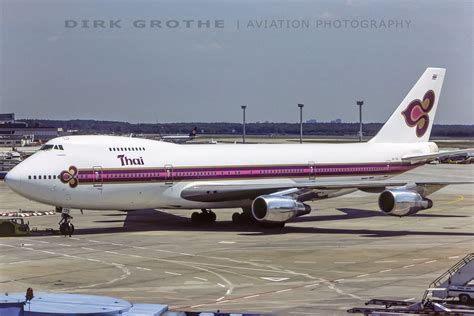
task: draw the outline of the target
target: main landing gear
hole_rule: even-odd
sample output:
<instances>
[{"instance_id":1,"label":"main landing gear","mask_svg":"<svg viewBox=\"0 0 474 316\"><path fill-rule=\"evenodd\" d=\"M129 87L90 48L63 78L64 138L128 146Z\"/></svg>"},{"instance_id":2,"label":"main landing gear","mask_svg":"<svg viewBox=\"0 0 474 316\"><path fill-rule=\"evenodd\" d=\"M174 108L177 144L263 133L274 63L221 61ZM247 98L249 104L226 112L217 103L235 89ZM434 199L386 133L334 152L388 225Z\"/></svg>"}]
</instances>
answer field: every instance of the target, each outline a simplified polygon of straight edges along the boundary
<instances>
[{"instance_id":1,"label":"main landing gear","mask_svg":"<svg viewBox=\"0 0 474 316\"><path fill-rule=\"evenodd\" d=\"M216 220L216 215L212 210L206 209L201 209L201 213L197 212L193 212L191 218L192 222L196 224L205 224L203 223L209 224L214 223Z\"/></svg>"}]
</instances>

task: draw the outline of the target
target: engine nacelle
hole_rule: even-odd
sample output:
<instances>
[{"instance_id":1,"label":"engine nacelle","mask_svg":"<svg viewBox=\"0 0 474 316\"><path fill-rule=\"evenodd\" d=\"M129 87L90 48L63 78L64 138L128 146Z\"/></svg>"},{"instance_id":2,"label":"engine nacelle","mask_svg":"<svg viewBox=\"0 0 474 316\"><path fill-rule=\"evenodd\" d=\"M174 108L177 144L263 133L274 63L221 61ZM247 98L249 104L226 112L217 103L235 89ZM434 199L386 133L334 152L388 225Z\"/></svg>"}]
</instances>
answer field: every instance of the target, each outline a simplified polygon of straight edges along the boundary
<instances>
[{"instance_id":1,"label":"engine nacelle","mask_svg":"<svg viewBox=\"0 0 474 316\"><path fill-rule=\"evenodd\" d=\"M301 216L310 213L312 207L289 197L282 196L264 195L265 196L260 196L255 199L252 204L252 214L255 219L261 222L274 223L279 223L286 222L295 217Z\"/></svg>"},{"instance_id":2,"label":"engine nacelle","mask_svg":"<svg viewBox=\"0 0 474 316\"><path fill-rule=\"evenodd\" d=\"M380 194L378 202L380 208L385 214L393 216L398 216L400 217L405 216L412 215L422 210L431 208L433 206L433 202L429 199L422 197L418 192L405 189L392 189L390 190L386 190Z\"/></svg>"}]
</instances>

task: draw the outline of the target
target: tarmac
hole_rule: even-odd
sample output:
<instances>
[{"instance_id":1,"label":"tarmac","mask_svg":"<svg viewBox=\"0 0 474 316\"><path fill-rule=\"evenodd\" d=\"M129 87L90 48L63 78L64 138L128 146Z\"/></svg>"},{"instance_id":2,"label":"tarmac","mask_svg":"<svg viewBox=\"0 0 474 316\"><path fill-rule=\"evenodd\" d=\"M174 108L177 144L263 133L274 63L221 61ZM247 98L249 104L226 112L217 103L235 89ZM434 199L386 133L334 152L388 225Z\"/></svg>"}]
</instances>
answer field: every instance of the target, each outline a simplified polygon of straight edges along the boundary
<instances>
[{"instance_id":1,"label":"tarmac","mask_svg":"<svg viewBox=\"0 0 474 316\"><path fill-rule=\"evenodd\" d=\"M114 296L136 303L160 303L169 305L170 309L194 311L224 311L272 313L291 315L345 315L347 309L358 306L373 298L419 301L431 281L467 254L474 251L474 185L452 185L433 194L434 207L413 216L401 218L385 216L378 210L376 194L358 192L331 200L312 202L313 212L291 222L282 230L270 230L251 225L236 226L230 221L235 209L216 210L217 221L214 225L196 226L189 220L192 210L142 210L126 213L115 211L72 211L76 232L71 238L43 233L48 228L56 229L60 214L26 218L39 231L28 237L0 237L0 292L24 292L29 286L38 291ZM473 180L474 165L427 165L398 177L402 179L433 180ZM53 208L30 201L14 194L0 181L0 212L19 209L47 211Z\"/></svg>"}]
</instances>

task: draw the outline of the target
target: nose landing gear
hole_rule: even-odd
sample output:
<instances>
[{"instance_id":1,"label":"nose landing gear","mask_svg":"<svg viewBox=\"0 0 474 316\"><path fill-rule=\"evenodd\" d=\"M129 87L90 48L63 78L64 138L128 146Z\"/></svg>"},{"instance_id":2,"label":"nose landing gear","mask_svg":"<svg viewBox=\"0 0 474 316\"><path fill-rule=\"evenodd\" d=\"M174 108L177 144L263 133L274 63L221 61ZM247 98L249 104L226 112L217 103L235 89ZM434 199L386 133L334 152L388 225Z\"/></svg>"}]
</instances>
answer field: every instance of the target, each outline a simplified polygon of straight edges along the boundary
<instances>
[{"instance_id":1,"label":"nose landing gear","mask_svg":"<svg viewBox=\"0 0 474 316\"><path fill-rule=\"evenodd\" d=\"M56 212L61 212L61 219L58 224L59 224L59 231L60 231L62 235L71 237L74 231L74 225L70 221L74 218L69 214L70 210L69 209L60 207L56 207Z\"/></svg>"},{"instance_id":2,"label":"nose landing gear","mask_svg":"<svg viewBox=\"0 0 474 316\"><path fill-rule=\"evenodd\" d=\"M191 218L192 222L196 224L200 224L207 223L207 224L214 223L216 220L216 215L212 210L206 209L201 209L201 213L197 212L193 212Z\"/></svg>"}]
</instances>

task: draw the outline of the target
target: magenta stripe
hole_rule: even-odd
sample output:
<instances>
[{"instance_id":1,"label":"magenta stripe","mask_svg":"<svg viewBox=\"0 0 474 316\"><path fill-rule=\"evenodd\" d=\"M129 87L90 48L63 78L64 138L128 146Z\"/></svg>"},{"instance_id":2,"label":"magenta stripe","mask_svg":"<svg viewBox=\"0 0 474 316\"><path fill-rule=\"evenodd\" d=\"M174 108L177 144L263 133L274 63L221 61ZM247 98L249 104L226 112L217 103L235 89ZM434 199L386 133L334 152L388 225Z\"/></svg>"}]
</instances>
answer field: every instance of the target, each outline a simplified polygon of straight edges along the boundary
<instances>
[{"instance_id":1,"label":"magenta stripe","mask_svg":"<svg viewBox=\"0 0 474 316\"><path fill-rule=\"evenodd\" d=\"M192 180L202 180L207 179L218 180L232 178L266 178L297 177L312 176L316 177L327 176L339 176L365 174L369 175L398 173L410 170L418 166L409 164L396 164L388 165L384 163L380 164L354 165L316 165L312 171L309 165L299 166L249 166L229 167L173 168L171 174L167 176L167 171L163 168L151 169L127 169L103 170L101 174L95 175L93 170L88 169L84 170L79 170L78 178L80 183L93 183L95 179L99 182L134 182L165 181L173 179L173 181Z\"/></svg>"}]
</instances>

